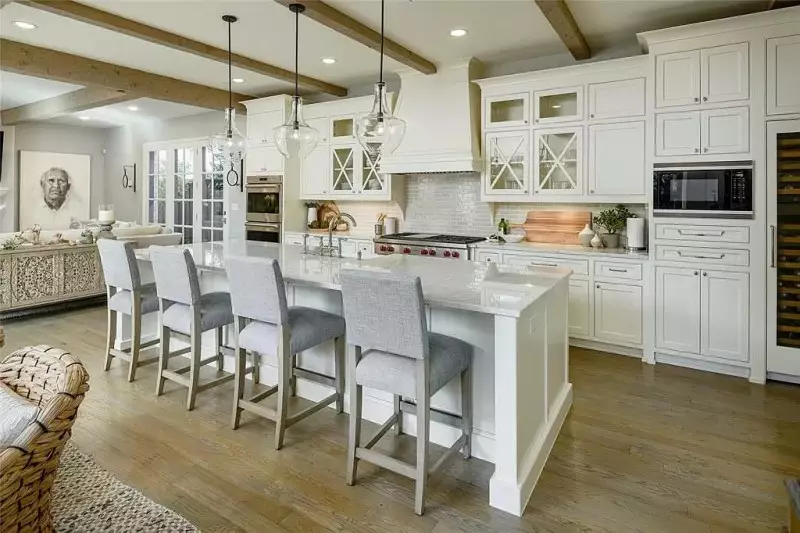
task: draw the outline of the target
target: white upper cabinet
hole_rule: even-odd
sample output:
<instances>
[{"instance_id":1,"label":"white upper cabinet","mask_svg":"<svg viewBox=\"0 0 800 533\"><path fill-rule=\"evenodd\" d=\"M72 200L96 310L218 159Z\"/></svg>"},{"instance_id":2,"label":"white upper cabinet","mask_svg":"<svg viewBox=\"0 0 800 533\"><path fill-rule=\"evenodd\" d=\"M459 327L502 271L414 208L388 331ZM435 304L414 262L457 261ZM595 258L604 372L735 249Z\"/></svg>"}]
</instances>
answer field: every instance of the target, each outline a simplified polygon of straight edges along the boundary
<instances>
[{"instance_id":1,"label":"white upper cabinet","mask_svg":"<svg viewBox=\"0 0 800 533\"><path fill-rule=\"evenodd\" d=\"M328 193L330 172L328 167L329 161L329 148L325 145L319 145L301 162L301 197L307 199L322 198Z\"/></svg>"},{"instance_id":2,"label":"white upper cabinet","mask_svg":"<svg viewBox=\"0 0 800 533\"><path fill-rule=\"evenodd\" d=\"M361 167L358 174L359 184L359 190L365 195L381 196L388 192L388 184L389 176L379 173L379 166L380 156L376 157L371 156L363 149L359 151L358 157Z\"/></svg>"},{"instance_id":3,"label":"white upper cabinet","mask_svg":"<svg viewBox=\"0 0 800 533\"><path fill-rule=\"evenodd\" d=\"M800 113L800 35L767 39L767 115L779 114Z\"/></svg>"},{"instance_id":4,"label":"white upper cabinet","mask_svg":"<svg viewBox=\"0 0 800 533\"><path fill-rule=\"evenodd\" d=\"M745 100L749 99L749 49L748 42L730 45L720 46L701 50L701 102L712 103Z\"/></svg>"},{"instance_id":5,"label":"white upper cabinet","mask_svg":"<svg viewBox=\"0 0 800 533\"><path fill-rule=\"evenodd\" d=\"M627 285L612 283L599 282L595 284L594 299L594 338L600 341L614 344L633 345L642 345L642 287L637 285Z\"/></svg>"},{"instance_id":6,"label":"white upper cabinet","mask_svg":"<svg viewBox=\"0 0 800 533\"><path fill-rule=\"evenodd\" d=\"M484 162L485 166L485 195L527 195L530 191L529 181L530 171L530 139L528 131L507 132L487 133L486 137Z\"/></svg>"},{"instance_id":7,"label":"white upper cabinet","mask_svg":"<svg viewBox=\"0 0 800 533\"><path fill-rule=\"evenodd\" d=\"M355 126L356 116L351 114L351 115L329 117L328 121L327 136L331 144L345 144L352 143L357 141L356 137Z\"/></svg>"},{"instance_id":8,"label":"white upper cabinet","mask_svg":"<svg viewBox=\"0 0 800 533\"><path fill-rule=\"evenodd\" d=\"M748 152L750 131L749 124L749 107L737 107L708 110L701 111L701 145L703 154L720 154Z\"/></svg>"},{"instance_id":9,"label":"white upper cabinet","mask_svg":"<svg viewBox=\"0 0 800 533\"><path fill-rule=\"evenodd\" d=\"M345 195L356 194L358 190L357 177L356 173L359 168L356 161L360 151L354 146L331 146L330 151L331 185L329 192L336 195Z\"/></svg>"},{"instance_id":10,"label":"white upper cabinet","mask_svg":"<svg viewBox=\"0 0 800 533\"><path fill-rule=\"evenodd\" d=\"M534 92L534 125L541 125L564 122L583 121L583 86L567 88L538 91Z\"/></svg>"},{"instance_id":11,"label":"white upper cabinet","mask_svg":"<svg viewBox=\"0 0 800 533\"><path fill-rule=\"evenodd\" d=\"M656 55L656 107L662 107L690 105L700 102L700 50L665 54Z\"/></svg>"},{"instance_id":12,"label":"white upper cabinet","mask_svg":"<svg viewBox=\"0 0 800 533\"><path fill-rule=\"evenodd\" d=\"M660 348L692 353L700 353L701 322L700 317L701 304L700 299L700 269L677 268L656 266L656 346Z\"/></svg>"},{"instance_id":13,"label":"white upper cabinet","mask_svg":"<svg viewBox=\"0 0 800 533\"><path fill-rule=\"evenodd\" d=\"M249 146L270 145L274 144L274 129L283 124L284 120L283 112L278 110L266 112L249 114L247 117L247 138Z\"/></svg>"},{"instance_id":14,"label":"white upper cabinet","mask_svg":"<svg viewBox=\"0 0 800 533\"><path fill-rule=\"evenodd\" d=\"M269 175L283 174L285 159L275 146L258 146L252 148L247 151L245 159L245 173L248 175L260 175L271 174Z\"/></svg>"},{"instance_id":15,"label":"white upper cabinet","mask_svg":"<svg viewBox=\"0 0 800 533\"><path fill-rule=\"evenodd\" d=\"M579 194L583 193L582 180L582 139L583 127L568 127L538 130L534 130L534 170L535 194L556 195Z\"/></svg>"},{"instance_id":16,"label":"white upper cabinet","mask_svg":"<svg viewBox=\"0 0 800 533\"><path fill-rule=\"evenodd\" d=\"M502 128L523 127L529 126L530 109L529 106L529 93L520 93L495 97L489 97L484 100L484 126L486 130Z\"/></svg>"},{"instance_id":17,"label":"white upper cabinet","mask_svg":"<svg viewBox=\"0 0 800 533\"><path fill-rule=\"evenodd\" d=\"M588 165L589 179L589 193L600 195L645 195L645 123L642 121L591 125L588 129L589 159Z\"/></svg>"},{"instance_id":18,"label":"white upper cabinet","mask_svg":"<svg viewBox=\"0 0 800 533\"><path fill-rule=\"evenodd\" d=\"M701 278L701 353L708 356L747 362L749 351L749 275L744 273L703 270Z\"/></svg>"},{"instance_id":19,"label":"white upper cabinet","mask_svg":"<svg viewBox=\"0 0 800 533\"><path fill-rule=\"evenodd\" d=\"M661 113L656 115L656 156L688 155L700 154L700 111L695 111L681 113Z\"/></svg>"},{"instance_id":20,"label":"white upper cabinet","mask_svg":"<svg viewBox=\"0 0 800 533\"><path fill-rule=\"evenodd\" d=\"M643 116L645 112L645 78L640 78L634 79L592 84L588 85L589 103L589 120L600 120Z\"/></svg>"}]
</instances>

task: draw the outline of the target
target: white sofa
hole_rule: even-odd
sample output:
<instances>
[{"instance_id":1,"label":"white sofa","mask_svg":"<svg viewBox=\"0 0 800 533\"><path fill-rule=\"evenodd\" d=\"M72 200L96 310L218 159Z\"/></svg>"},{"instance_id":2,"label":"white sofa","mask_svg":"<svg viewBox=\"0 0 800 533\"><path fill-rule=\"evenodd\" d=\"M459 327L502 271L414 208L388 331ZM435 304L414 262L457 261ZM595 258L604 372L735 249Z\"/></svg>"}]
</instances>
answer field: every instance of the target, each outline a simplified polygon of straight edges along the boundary
<instances>
[{"instance_id":1,"label":"white sofa","mask_svg":"<svg viewBox=\"0 0 800 533\"><path fill-rule=\"evenodd\" d=\"M135 248L143 248L153 245L169 245L182 244L182 234L173 232L171 228L155 224L151 225L121 225L112 229L112 233L120 240L126 242L131 242ZM52 240L57 233L61 233L62 238L71 241L76 241L80 239L83 229L66 229L64 230L42 230L40 234L40 242L46 243ZM0 244L17 234L13 233L0 233ZM100 230L92 230L96 235Z\"/></svg>"}]
</instances>

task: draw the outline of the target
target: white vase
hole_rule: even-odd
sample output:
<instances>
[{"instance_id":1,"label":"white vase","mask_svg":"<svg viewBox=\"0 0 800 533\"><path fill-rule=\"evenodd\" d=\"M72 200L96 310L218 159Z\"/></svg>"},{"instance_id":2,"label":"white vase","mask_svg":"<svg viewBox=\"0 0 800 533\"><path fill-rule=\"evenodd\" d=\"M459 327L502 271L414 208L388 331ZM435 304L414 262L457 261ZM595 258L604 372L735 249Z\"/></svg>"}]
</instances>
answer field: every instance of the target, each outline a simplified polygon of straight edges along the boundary
<instances>
[{"instance_id":1,"label":"white vase","mask_svg":"<svg viewBox=\"0 0 800 533\"><path fill-rule=\"evenodd\" d=\"M313 222L317 221L318 211L316 207L309 207L307 213L307 223L310 224Z\"/></svg>"},{"instance_id":2,"label":"white vase","mask_svg":"<svg viewBox=\"0 0 800 533\"><path fill-rule=\"evenodd\" d=\"M579 240L581 245L585 247L590 247L592 239L595 235L595 233L591 229L587 223L583 229L578 234Z\"/></svg>"},{"instance_id":3,"label":"white vase","mask_svg":"<svg viewBox=\"0 0 800 533\"><path fill-rule=\"evenodd\" d=\"M591 246L595 248L596 249L600 249L604 247L603 242L599 235L595 234L593 238L591 240Z\"/></svg>"}]
</instances>

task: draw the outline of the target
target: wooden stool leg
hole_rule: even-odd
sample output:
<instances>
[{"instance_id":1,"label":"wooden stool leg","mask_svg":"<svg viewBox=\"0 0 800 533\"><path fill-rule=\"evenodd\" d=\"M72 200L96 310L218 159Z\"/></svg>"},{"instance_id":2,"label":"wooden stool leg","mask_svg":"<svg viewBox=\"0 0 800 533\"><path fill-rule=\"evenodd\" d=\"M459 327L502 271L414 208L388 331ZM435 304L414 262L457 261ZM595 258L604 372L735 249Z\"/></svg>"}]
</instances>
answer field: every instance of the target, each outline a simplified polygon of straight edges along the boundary
<instances>
[{"instance_id":1,"label":"wooden stool leg","mask_svg":"<svg viewBox=\"0 0 800 533\"><path fill-rule=\"evenodd\" d=\"M110 309L108 309L107 318L108 321L107 326L107 335L106 350L104 366L105 371L109 370L113 356L111 355L111 351L114 347L116 338L117 313Z\"/></svg>"},{"instance_id":2,"label":"wooden stool leg","mask_svg":"<svg viewBox=\"0 0 800 533\"><path fill-rule=\"evenodd\" d=\"M417 360L417 407L416 411L417 425L417 441L416 446L417 450L416 471L415 513L421 516L424 512L428 473L428 462L430 411L429 364L428 360Z\"/></svg>"},{"instance_id":3,"label":"wooden stool leg","mask_svg":"<svg viewBox=\"0 0 800 533\"><path fill-rule=\"evenodd\" d=\"M466 460L471 456L472 434L472 429L473 425L472 418L472 379L471 377L472 371L471 367L467 367L461 374L461 384L462 422L462 434L466 437L466 441L462 451L463 456Z\"/></svg>"},{"instance_id":4,"label":"wooden stool leg","mask_svg":"<svg viewBox=\"0 0 800 533\"><path fill-rule=\"evenodd\" d=\"M346 362L345 357L346 347L344 337L339 337L334 340L335 346L335 380L337 397L336 402L336 408L338 413L344 413L345 375Z\"/></svg>"},{"instance_id":5,"label":"wooden stool leg","mask_svg":"<svg viewBox=\"0 0 800 533\"><path fill-rule=\"evenodd\" d=\"M216 330L216 336L217 364L217 370L222 372L224 365L224 356L222 348L223 346L223 327L218 327Z\"/></svg>"},{"instance_id":6,"label":"wooden stool leg","mask_svg":"<svg viewBox=\"0 0 800 533\"><path fill-rule=\"evenodd\" d=\"M276 417L276 428L275 441L274 445L276 450L280 450L283 446L285 431L290 388L291 358L283 355L279 352L278 359L279 372L278 383L278 399Z\"/></svg>"},{"instance_id":7,"label":"wooden stool leg","mask_svg":"<svg viewBox=\"0 0 800 533\"><path fill-rule=\"evenodd\" d=\"M256 384L260 383L260 357L258 353L252 352L251 354L253 367L252 378L253 383Z\"/></svg>"},{"instance_id":8,"label":"wooden stool leg","mask_svg":"<svg viewBox=\"0 0 800 533\"><path fill-rule=\"evenodd\" d=\"M291 356L291 362L289 380L289 384L290 396L296 397L297 393L297 378L293 370L297 367L297 355L295 354Z\"/></svg>"},{"instance_id":9,"label":"wooden stool leg","mask_svg":"<svg viewBox=\"0 0 800 533\"><path fill-rule=\"evenodd\" d=\"M160 328L160 346L157 379L157 388L156 393L158 397L163 394L164 387L166 380L163 376L163 370L166 370L168 365L170 353L170 332L169 328L163 326L163 315L159 316Z\"/></svg>"},{"instance_id":10,"label":"wooden stool leg","mask_svg":"<svg viewBox=\"0 0 800 533\"><path fill-rule=\"evenodd\" d=\"M134 381L139 359L141 346L141 295L134 293L132 297L131 333L131 343L130 360L128 376L128 382Z\"/></svg>"},{"instance_id":11,"label":"wooden stool leg","mask_svg":"<svg viewBox=\"0 0 800 533\"><path fill-rule=\"evenodd\" d=\"M196 310L191 330L191 345L189 379L189 385L187 399L187 404L186 408L190 411L194 409L196 398L199 379L200 363L202 358L201 347L200 316Z\"/></svg>"},{"instance_id":12,"label":"wooden stool leg","mask_svg":"<svg viewBox=\"0 0 800 533\"><path fill-rule=\"evenodd\" d=\"M234 383L235 387L234 396L232 420L232 428L236 430L239 426L240 418L242 410L239 406L239 401L244 397L244 384L246 360L246 350L240 348L237 333L235 343L235 374ZM239 330L239 322L240 320L237 316L236 323L237 332Z\"/></svg>"},{"instance_id":13,"label":"wooden stool leg","mask_svg":"<svg viewBox=\"0 0 800 533\"><path fill-rule=\"evenodd\" d=\"M394 395L394 412L397 416L397 421L395 425L395 432L398 436L403 434L403 414L401 409L402 395Z\"/></svg>"},{"instance_id":14,"label":"wooden stool leg","mask_svg":"<svg viewBox=\"0 0 800 533\"><path fill-rule=\"evenodd\" d=\"M361 355L361 347L355 345L352 356L348 358L349 392L349 400L350 410L346 481L348 485L354 485L357 472L357 466L356 449L360 446L361 436L362 392L362 387L358 385L355 378L356 372L356 367Z\"/></svg>"}]
</instances>

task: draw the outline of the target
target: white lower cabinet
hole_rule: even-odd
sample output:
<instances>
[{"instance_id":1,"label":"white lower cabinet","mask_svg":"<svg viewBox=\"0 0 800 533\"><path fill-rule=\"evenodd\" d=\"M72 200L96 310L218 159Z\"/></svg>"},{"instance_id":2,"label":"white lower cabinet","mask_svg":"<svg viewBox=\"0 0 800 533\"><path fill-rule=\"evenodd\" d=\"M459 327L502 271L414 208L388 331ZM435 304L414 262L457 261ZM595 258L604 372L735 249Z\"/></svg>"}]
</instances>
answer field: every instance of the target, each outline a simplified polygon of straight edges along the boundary
<instances>
[{"instance_id":1,"label":"white lower cabinet","mask_svg":"<svg viewBox=\"0 0 800 533\"><path fill-rule=\"evenodd\" d=\"M594 292L594 339L612 344L635 345L642 345L642 287L637 285L627 285L614 283L596 282Z\"/></svg>"},{"instance_id":2,"label":"white lower cabinet","mask_svg":"<svg viewBox=\"0 0 800 533\"><path fill-rule=\"evenodd\" d=\"M589 280L576 279L572 278L569 282L569 304L568 308L569 318L569 322L568 327L570 336L587 337L591 337L591 316L589 288L590 284Z\"/></svg>"},{"instance_id":3,"label":"white lower cabinet","mask_svg":"<svg viewBox=\"0 0 800 533\"><path fill-rule=\"evenodd\" d=\"M745 273L699 269L656 266L656 347L720 359L743 362L748 361L749 325L749 275Z\"/></svg>"},{"instance_id":4,"label":"white lower cabinet","mask_svg":"<svg viewBox=\"0 0 800 533\"><path fill-rule=\"evenodd\" d=\"M701 341L700 352L705 355L738 361L748 361L749 325L749 275L745 273L702 270L700 298L701 304Z\"/></svg>"},{"instance_id":5,"label":"white lower cabinet","mask_svg":"<svg viewBox=\"0 0 800 533\"><path fill-rule=\"evenodd\" d=\"M661 348L692 353L700 353L700 273L698 269L665 267L657 266L656 271L656 347Z\"/></svg>"}]
</instances>

